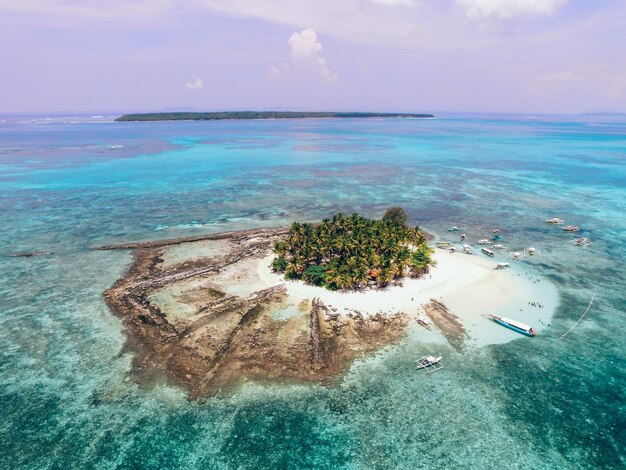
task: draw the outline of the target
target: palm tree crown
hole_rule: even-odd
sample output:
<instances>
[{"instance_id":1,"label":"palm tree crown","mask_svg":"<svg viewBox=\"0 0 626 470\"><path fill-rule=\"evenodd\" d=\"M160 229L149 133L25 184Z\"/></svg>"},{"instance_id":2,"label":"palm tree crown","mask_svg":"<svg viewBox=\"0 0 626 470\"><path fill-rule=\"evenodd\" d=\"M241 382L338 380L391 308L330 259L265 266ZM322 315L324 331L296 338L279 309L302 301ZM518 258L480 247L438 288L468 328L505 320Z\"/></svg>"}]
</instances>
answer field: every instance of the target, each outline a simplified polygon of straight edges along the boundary
<instances>
[{"instance_id":1,"label":"palm tree crown","mask_svg":"<svg viewBox=\"0 0 626 470\"><path fill-rule=\"evenodd\" d=\"M275 258L272 264L273 271L284 273L287 279L301 279L309 283L333 290L342 289L357 289L372 284L384 287L390 282L404 277L408 273L414 278L428 272L432 251L428 245L425 234L418 227L412 228L386 217L382 220L368 219L356 213L347 216L341 212L329 219L324 219L319 224L293 223L285 240L276 242L274 248Z\"/></svg>"}]
</instances>

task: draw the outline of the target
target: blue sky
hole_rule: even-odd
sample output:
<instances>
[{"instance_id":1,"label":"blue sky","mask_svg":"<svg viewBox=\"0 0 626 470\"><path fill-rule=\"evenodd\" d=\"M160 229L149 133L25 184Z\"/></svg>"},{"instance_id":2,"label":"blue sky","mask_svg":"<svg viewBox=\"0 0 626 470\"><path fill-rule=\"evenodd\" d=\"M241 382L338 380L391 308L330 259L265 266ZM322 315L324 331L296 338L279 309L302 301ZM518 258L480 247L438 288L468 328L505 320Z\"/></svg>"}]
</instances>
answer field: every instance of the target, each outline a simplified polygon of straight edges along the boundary
<instances>
[{"instance_id":1,"label":"blue sky","mask_svg":"<svg viewBox=\"0 0 626 470\"><path fill-rule=\"evenodd\" d=\"M107 0L0 0L0 112L107 111L142 111L181 108L204 110L245 109L352 110L433 112L450 111L547 113L626 112L626 2L618 0L311 0Z\"/></svg>"}]
</instances>

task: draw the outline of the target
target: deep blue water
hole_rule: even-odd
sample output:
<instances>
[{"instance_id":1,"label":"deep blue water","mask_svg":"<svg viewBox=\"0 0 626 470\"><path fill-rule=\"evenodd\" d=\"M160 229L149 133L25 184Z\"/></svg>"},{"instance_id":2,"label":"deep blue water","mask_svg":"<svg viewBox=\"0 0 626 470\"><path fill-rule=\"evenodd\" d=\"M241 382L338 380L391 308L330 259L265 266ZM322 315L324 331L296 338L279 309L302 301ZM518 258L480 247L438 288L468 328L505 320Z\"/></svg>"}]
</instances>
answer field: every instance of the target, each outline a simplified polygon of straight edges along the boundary
<instances>
[{"instance_id":1,"label":"deep blue water","mask_svg":"<svg viewBox=\"0 0 626 470\"><path fill-rule=\"evenodd\" d=\"M459 115L427 120L302 120L151 123L115 123L103 118L0 117L0 420L0 468L623 468L626 464L626 298L626 116L513 116ZM458 223L471 232L503 225L508 246L538 246L541 256L523 261L558 285L561 301L553 321L537 338L458 353L440 346L448 361L445 370L427 376L414 373L415 351L403 344L357 362L335 387L252 384L230 396L211 399L203 404L187 401L184 392L165 384L141 389L132 378L123 327L102 302L101 293L123 273L130 260L128 253L89 251L93 245L286 224L293 220L318 220L340 210L378 217L390 205L403 205L416 223L437 234ZM593 243L585 249L572 246L568 236L542 222L553 215L580 226ZM593 292L598 296L586 317L566 339L558 339L583 313ZM5 255L23 251L53 251L51 256L18 259Z\"/></svg>"}]
</instances>

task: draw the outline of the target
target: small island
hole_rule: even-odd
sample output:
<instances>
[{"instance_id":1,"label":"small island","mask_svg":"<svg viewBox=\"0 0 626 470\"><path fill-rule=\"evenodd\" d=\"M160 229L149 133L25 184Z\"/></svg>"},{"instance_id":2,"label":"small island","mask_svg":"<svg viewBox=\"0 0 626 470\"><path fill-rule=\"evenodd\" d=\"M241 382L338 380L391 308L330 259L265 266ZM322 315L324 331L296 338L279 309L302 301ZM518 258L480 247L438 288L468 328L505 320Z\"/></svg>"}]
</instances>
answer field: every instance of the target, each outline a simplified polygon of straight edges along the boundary
<instances>
[{"instance_id":1,"label":"small island","mask_svg":"<svg viewBox=\"0 0 626 470\"><path fill-rule=\"evenodd\" d=\"M407 339L423 341L427 345L447 343L460 354L469 347L517 339L517 333L507 331L483 317L486 312L507 313L547 323L558 302L558 295L548 282L541 283L542 310L530 304L537 299L537 278L494 269L495 263L489 258L429 247L426 234L418 226L409 226L405 210L394 206L379 219L340 213L316 223L295 222L289 227L258 229L95 247L100 250L131 250L133 260L125 274L103 294L107 304L122 321L128 336L127 348L133 352L133 373L139 383L149 385L164 378L187 389L190 399L228 393L247 382L310 383L332 384L344 374L355 360Z\"/></svg>"},{"instance_id":2,"label":"small island","mask_svg":"<svg viewBox=\"0 0 626 470\"><path fill-rule=\"evenodd\" d=\"M293 223L285 240L276 242L274 252L277 256L272 263L272 267L275 272L284 273L286 279L296 279L332 290L359 289L370 286L386 287L389 283L403 278L407 274L414 278L419 277L428 272L432 252L427 243L427 237L418 227L412 228L407 226L408 217L404 209L397 207L388 209L381 220L367 219L354 212L350 217L340 213L316 225Z\"/></svg>"},{"instance_id":3,"label":"small island","mask_svg":"<svg viewBox=\"0 0 626 470\"><path fill-rule=\"evenodd\" d=\"M119 122L128 121L187 121L191 120L198 121L211 120L247 120L270 119L295 119L318 118L434 118L433 114L399 113L352 112L308 112L286 111L224 111L220 112L176 112L144 113L126 114L114 120Z\"/></svg>"}]
</instances>

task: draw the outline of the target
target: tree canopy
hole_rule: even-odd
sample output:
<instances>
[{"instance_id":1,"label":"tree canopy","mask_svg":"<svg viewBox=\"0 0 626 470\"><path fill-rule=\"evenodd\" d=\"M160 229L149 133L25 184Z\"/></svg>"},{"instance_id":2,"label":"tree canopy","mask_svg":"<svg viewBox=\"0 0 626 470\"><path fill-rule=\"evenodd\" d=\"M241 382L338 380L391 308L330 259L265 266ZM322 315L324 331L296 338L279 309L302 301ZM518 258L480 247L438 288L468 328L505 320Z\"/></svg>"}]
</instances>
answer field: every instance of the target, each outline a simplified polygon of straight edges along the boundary
<instances>
[{"instance_id":1,"label":"tree canopy","mask_svg":"<svg viewBox=\"0 0 626 470\"><path fill-rule=\"evenodd\" d=\"M408 216L405 210L401 207L394 206L386 210L383 216L382 221L389 222L395 225L406 227L408 222Z\"/></svg>"},{"instance_id":2,"label":"tree canopy","mask_svg":"<svg viewBox=\"0 0 626 470\"><path fill-rule=\"evenodd\" d=\"M272 264L273 271L284 273L287 279L300 279L308 283L333 290L344 289L357 289L373 284L383 287L392 281L408 275L416 277L426 273L431 262L432 250L428 247L426 236L418 227L412 228L408 227L406 214L402 208L391 208L385 215L394 209L389 216L381 220L367 219L354 212L350 217L340 213L329 219L322 220L319 224L293 223L285 240L276 242L274 248L275 258Z\"/></svg>"}]
</instances>

